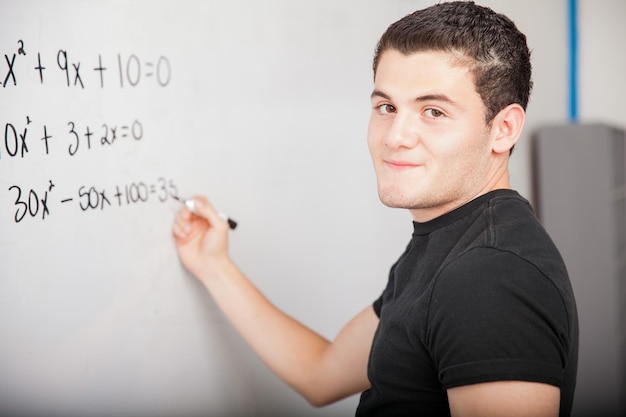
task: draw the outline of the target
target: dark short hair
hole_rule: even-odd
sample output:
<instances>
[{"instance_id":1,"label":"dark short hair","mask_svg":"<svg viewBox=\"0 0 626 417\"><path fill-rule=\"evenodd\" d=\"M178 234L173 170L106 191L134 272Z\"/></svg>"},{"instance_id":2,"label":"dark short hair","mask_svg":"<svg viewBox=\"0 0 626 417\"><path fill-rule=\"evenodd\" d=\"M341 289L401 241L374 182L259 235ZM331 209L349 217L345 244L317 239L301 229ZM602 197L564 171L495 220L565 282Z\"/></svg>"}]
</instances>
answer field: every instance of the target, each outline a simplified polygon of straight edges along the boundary
<instances>
[{"instance_id":1,"label":"dark short hair","mask_svg":"<svg viewBox=\"0 0 626 417\"><path fill-rule=\"evenodd\" d=\"M525 36L509 18L486 7L480 6L471 1L454 1L434 5L412 13L390 25L379 41L375 53L373 67L375 76L381 54L388 49L394 49L406 54L423 51L442 51L457 55L456 62L469 68L474 77L476 89L487 109L486 119L489 123L500 110L513 103L519 104L525 111L532 87L530 55Z\"/></svg>"}]
</instances>

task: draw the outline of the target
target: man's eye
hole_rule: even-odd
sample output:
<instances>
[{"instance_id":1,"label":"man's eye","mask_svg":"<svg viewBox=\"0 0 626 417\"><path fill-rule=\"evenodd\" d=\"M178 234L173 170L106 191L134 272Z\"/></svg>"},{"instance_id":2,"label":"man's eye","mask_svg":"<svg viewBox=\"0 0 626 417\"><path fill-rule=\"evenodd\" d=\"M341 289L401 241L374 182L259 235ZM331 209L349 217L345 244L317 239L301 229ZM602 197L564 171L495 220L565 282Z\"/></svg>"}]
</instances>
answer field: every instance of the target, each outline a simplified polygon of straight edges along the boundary
<instances>
[{"instance_id":1,"label":"man's eye","mask_svg":"<svg viewBox=\"0 0 626 417\"><path fill-rule=\"evenodd\" d=\"M425 110L425 112L427 117L434 118L440 118L444 116L444 113L439 110L431 108Z\"/></svg>"},{"instance_id":2,"label":"man's eye","mask_svg":"<svg viewBox=\"0 0 626 417\"><path fill-rule=\"evenodd\" d=\"M378 106L378 109L381 115L386 115L397 112L394 106L390 104L383 104Z\"/></svg>"}]
</instances>

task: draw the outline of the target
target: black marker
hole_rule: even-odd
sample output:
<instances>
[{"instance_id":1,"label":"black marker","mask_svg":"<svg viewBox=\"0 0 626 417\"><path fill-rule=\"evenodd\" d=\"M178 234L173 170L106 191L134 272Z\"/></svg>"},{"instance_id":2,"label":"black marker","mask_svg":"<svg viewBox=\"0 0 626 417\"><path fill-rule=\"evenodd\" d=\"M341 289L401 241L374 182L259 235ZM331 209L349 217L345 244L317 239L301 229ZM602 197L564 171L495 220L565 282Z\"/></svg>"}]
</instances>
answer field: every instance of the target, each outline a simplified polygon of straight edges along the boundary
<instances>
[{"instance_id":1,"label":"black marker","mask_svg":"<svg viewBox=\"0 0 626 417\"><path fill-rule=\"evenodd\" d=\"M197 213L195 209L195 204L193 199L184 199L184 200L177 197L174 197L175 199L183 204L193 213ZM218 212L219 217L224 221L228 223L230 229L234 230L237 226L237 222L230 218L225 214L221 212Z\"/></svg>"}]
</instances>

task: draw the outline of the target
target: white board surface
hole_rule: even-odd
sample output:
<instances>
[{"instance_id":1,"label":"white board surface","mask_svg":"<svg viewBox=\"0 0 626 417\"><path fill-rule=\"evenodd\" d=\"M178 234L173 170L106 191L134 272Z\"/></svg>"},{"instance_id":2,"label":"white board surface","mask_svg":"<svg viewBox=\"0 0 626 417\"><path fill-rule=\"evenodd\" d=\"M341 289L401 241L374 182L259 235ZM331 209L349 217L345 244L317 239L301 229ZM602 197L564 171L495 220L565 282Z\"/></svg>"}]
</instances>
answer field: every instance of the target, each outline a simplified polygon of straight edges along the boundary
<instances>
[{"instance_id":1,"label":"white board surface","mask_svg":"<svg viewBox=\"0 0 626 417\"><path fill-rule=\"evenodd\" d=\"M268 373L225 321L203 288L180 267L171 237L171 222L180 205L173 198L202 193L241 223L231 236L231 256L275 304L331 339L349 318L376 298L385 285L387 270L411 236L409 215L380 206L365 142L372 79L371 60L376 40L389 23L420 5L407 2L337 1L296 2L251 0L234 2L176 1L0 1L0 356L0 413L30 415L186 416L307 415L352 415L355 398L327 410L314 410Z\"/></svg>"}]
</instances>

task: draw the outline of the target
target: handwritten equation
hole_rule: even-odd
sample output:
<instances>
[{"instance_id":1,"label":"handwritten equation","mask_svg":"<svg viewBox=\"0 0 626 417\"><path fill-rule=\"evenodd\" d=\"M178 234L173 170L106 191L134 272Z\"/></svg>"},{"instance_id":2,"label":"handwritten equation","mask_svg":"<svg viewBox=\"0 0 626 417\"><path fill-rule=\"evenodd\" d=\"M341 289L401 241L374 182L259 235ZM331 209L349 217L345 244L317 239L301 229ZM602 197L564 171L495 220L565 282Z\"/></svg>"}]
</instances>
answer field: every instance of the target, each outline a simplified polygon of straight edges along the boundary
<instances>
[{"instance_id":1,"label":"handwritten equation","mask_svg":"<svg viewBox=\"0 0 626 417\"><path fill-rule=\"evenodd\" d=\"M68 121L58 134L49 129L49 124L36 124L27 114L22 122L4 122L3 136L0 143L0 164L9 158L26 159L29 155L37 153L37 149L46 155L53 153L55 148L59 151L65 152L68 156L74 156L81 150L89 150L98 146L111 146L122 141L131 139L135 141L141 140L144 135L143 123L136 119L126 123L101 123L95 126Z\"/></svg>"},{"instance_id":2,"label":"handwritten equation","mask_svg":"<svg viewBox=\"0 0 626 417\"><path fill-rule=\"evenodd\" d=\"M50 179L48 184L37 190L19 185L11 185L7 191L14 193L14 213L13 218L16 224L28 219L37 219L44 220L50 217L53 205L77 206L81 211L102 211L110 208L128 206L155 200L162 203L172 200L180 200L178 189L173 180L160 177L154 182L137 181L122 185L115 185L109 188L93 185L80 185L75 193L52 200L57 193L53 193L57 185Z\"/></svg>"},{"instance_id":3,"label":"handwritten equation","mask_svg":"<svg viewBox=\"0 0 626 417\"><path fill-rule=\"evenodd\" d=\"M19 87L21 78L16 68L23 68L23 71L35 71L41 85L47 83L49 71L59 73L61 77L57 77L65 86L84 89L88 86L98 86L103 89L107 85L118 85L121 89L128 86L134 87L144 80L153 80L159 87L165 87L169 85L172 75L172 71L169 59L165 56L160 56L150 60L144 60L135 54L123 55L118 53L115 58L104 57L100 54L85 63L75 58L69 50L60 49L50 54L43 54L39 51L34 54L27 51L24 41L20 39L17 43L15 52L4 53L4 61L0 71L0 85L5 88ZM23 65L19 65L21 61L25 61Z\"/></svg>"}]
</instances>

